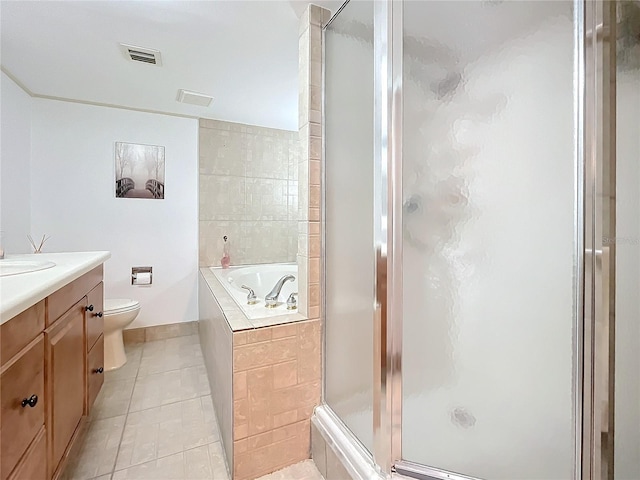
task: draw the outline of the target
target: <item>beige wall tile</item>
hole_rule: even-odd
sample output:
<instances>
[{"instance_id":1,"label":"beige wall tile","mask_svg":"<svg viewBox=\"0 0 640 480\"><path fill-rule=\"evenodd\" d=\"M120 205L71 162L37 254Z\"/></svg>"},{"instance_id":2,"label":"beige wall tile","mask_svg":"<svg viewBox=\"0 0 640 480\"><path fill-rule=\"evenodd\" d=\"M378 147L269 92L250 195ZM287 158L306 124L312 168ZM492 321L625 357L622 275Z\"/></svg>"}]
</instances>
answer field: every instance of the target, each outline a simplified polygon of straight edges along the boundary
<instances>
[{"instance_id":1,"label":"beige wall tile","mask_svg":"<svg viewBox=\"0 0 640 480\"><path fill-rule=\"evenodd\" d=\"M321 162L317 160L309 160L309 185L315 185L320 186L321 182Z\"/></svg>"},{"instance_id":2,"label":"beige wall tile","mask_svg":"<svg viewBox=\"0 0 640 480\"><path fill-rule=\"evenodd\" d=\"M247 387L255 393L259 393L270 392L273 388L273 371L271 366L256 368L247 372Z\"/></svg>"},{"instance_id":3,"label":"beige wall tile","mask_svg":"<svg viewBox=\"0 0 640 480\"><path fill-rule=\"evenodd\" d=\"M311 319L319 319L321 316L321 310L320 306L315 306L313 307L309 307L308 310L308 317Z\"/></svg>"},{"instance_id":4,"label":"beige wall tile","mask_svg":"<svg viewBox=\"0 0 640 480\"><path fill-rule=\"evenodd\" d=\"M238 427L237 426L248 423L249 419L249 407L248 398L238 400L234 400L234 426Z\"/></svg>"},{"instance_id":5,"label":"beige wall tile","mask_svg":"<svg viewBox=\"0 0 640 480\"><path fill-rule=\"evenodd\" d=\"M233 341L234 347L247 344L247 333L246 331L243 331L239 332L234 332L233 335Z\"/></svg>"},{"instance_id":6,"label":"beige wall tile","mask_svg":"<svg viewBox=\"0 0 640 480\"><path fill-rule=\"evenodd\" d=\"M233 395L235 400L243 399L247 397L247 372L245 371L234 373L233 378Z\"/></svg>"},{"instance_id":7,"label":"beige wall tile","mask_svg":"<svg viewBox=\"0 0 640 480\"><path fill-rule=\"evenodd\" d=\"M252 344L250 343L255 343L267 341L271 340L272 329L268 328L261 328L247 331L247 343Z\"/></svg>"},{"instance_id":8,"label":"beige wall tile","mask_svg":"<svg viewBox=\"0 0 640 480\"><path fill-rule=\"evenodd\" d=\"M304 322L298 325L299 334L298 339L298 352L297 356L298 364L298 382L302 383L318 381L321 379L321 324L319 320Z\"/></svg>"},{"instance_id":9,"label":"beige wall tile","mask_svg":"<svg viewBox=\"0 0 640 480\"><path fill-rule=\"evenodd\" d=\"M130 344L145 343L145 328L135 328L133 329L128 329L123 331L123 339L125 344Z\"/></svg>"},{"instance_id":10,"label":"beige wall tile","mask_svg":"<svg viewBox=\"0 0 640 480\"><path fill-rule=\"evenodd\" d=\"M248 451L252 451L269 445L274 442L273 435L274 431L270 429L270 431L260 434L248 437Z\"/></svg>"},{"instance_id":11,"label":"beige wall tile","mask_svg":"<svg viewBox=\"0 0 640 480\"><path fill-rule=\"evenodd\" d=\"M313 222L309 222L308 225L308 231L309 235L320 235L320 223L317 221Z\"/></svg>"},{"instance_id":12,"label":"beige wall tile","mask_svg":"<svg viewBox=\"0 0 640 480\"><path fill-rule=\"evenodd\" d=\"M248 442L247 438L243 438L245 439L239 440L234 442L234 454L240 454L246 452L248 448Z\"/></svg>"},{"instance_id":13,"label":"beige wall tile","mask_svg":"<svg viewBox=\"0 0 640 480\"><path fill-rule=\"evenodd\" d=\"M273 416L273 427L276 428L297 422L299 418L306 418L305 416L299 417L299 410L291 410L284 412L280 413Z\"/></svg>"},{"instance_id":14,"label":"beige wall tile","mask_svg":"<svg viewBox=\"0 0 640 480\"><path fill-rule=\"evenodd\" d=\"M308 291L309 298L308 299L308 307L314 307L319 306L320 302L320 284L309 284Z\"/></svg>"},{"instance_id":15,"label":"beige wall tile","mask_svg":"<svg viewBox=\"0 0 640 480\"><path fill-rule=\"evenodd\" d=\"M276 389L288 387L297 384L298 382L297 360L293 360L293 361L277 364L273 366L273 388Z\"/></svg>"},{"instance_id":16,"label":"beige wall tile","mask_svg":"<svg viewBox=\"0 0 640 480\"><path fill-rule=\"evenodd\" d=\"M248 435L248 424L242 424L240 425L234 425L233 429L234 437L234 441L242 439L247 437ZM235 453L234 451L234 455L235 457Z\"/></svg>"},{"instance_id":17,"label":"beige wall tile","mask_svg":"<svg viewBox=\"0 0 640 480\"><path fill-rule=\"evenodd\" d=\"M309 258L308 269L308 277L310 283L320 283L320 260L319 256L317 257Z\"/></svg>"},{"instance_id":18,"label":"beige wall tile","mask_svg":"<svg viewBox=\"0 0 640 480\"><path fill-rule=\"evenodd\" d=\"M285 338L286 337L297 336L297 324L293 323L294 324L286 324L275 326L271 328L272 336L273 339Z\"/></svg>"},{"instance_id":19,"label":"beige wall tile","mask_svg":"<svg viewBox=\"0 0 640 480\"><path fill-rule=\"evenodd\" d=\"M264 365L269 365L295 359L296 353L296 342L295 338L284 338L267 342L250 344L234 348L234 371L246 370ZM249 382L251 378L251 374L249 374Z\"/></svg>"},{"instance_id":20,"label":"beige wall tile","mask_svg":"<svg viewBox=\"0 0 640 480\"><path fill-rule=\"evenodd\" d=\"M308 256L311 257L320 257L321 251L321 239L319 235L309 235L309 242L308 251L309 249Z\"/></svg>"},{"instance_id":21,"label":"beige wall tile","mask_svg":"<svg viewBox=\"0 0 640 480\"><path fill-rule=\"evenodd\" d=\"M273 427L273 421L271 413L271 399L268 393L264 392L259 389L250 388L248 390L249 412L249 421L248 432L249 436L255 435L261 433L271 430Z\"/></svg>"},{"instance_id":22,"label":"beige wall tile","mask_svg":"<svg viewBox=\"0 0 640 480\"><path fill-rule=\"evenodd\" d=\"M222 254L224 234L229 238L232 265L288 262L295 261L297 244L290 239L290 222L297 222L298 174L298 165L300 157L299 133L218 121L201 120L199 135L200 158L199 209L200 228L199 237L199 266L219 266Z\"/></svg>"}]
</instances>

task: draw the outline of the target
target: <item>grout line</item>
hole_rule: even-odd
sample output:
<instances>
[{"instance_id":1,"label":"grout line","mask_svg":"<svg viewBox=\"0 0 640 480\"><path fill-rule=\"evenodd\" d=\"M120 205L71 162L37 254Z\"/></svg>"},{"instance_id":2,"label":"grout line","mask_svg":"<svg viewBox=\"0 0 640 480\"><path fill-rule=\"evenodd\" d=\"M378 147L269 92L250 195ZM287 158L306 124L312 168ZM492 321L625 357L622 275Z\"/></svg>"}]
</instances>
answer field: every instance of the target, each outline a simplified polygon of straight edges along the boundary
<instances>
[{"instance_id":1,"label":"grout line","mask_svg":"<svg viewBox=\"0 0 640 480\"><path fill-rule=\"evenodd\" d=\"M110 474L110 479L112 478L115 472L117 461L124 436L124 434L127 424L128 417L130 412L131 403L135 389L142 360L142 356L143 352L141 350L139 362L136 370L136 374L134 378L134 383L128 403L124 421L120 438Z\"/></svg>"},{"instance_id":2,"label":"grout line","mask_svg":"<svg viewBox=\"0 0 640 480\"><path fill-rule=\"evenodd\" d=\"M179 451L164 455L156 456L155 458L138 463L135 463L119 469L115 469L111 474L134 467L169 457L175 455L197 449L198 448L207 447L207 456L211 462L211 459L208 450L209 445L212 445L216 443L221 443L221 440L215 440L217 441L210 442L200 445L193 447L186 448Z\"/></svg>"}]
</instances>

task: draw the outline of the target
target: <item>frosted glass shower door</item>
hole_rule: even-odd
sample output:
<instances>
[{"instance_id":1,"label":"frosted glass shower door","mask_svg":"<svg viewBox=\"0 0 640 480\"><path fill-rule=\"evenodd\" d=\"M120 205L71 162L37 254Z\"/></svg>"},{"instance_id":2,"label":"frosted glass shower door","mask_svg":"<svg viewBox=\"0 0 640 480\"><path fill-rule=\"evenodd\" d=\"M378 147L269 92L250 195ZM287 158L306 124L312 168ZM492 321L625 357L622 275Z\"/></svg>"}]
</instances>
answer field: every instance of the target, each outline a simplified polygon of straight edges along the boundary
<instances>
[{"instance_id":1,"label":"frosted glass shower door","mask_svg":"<svg viewBox=\"0 0 640 480\"><path fill-rule=\"evenodd\" d=\"M325 316L325 401L363 444L371 451L373 442L373 271L374 267L373 212L373 63L373 3L368 1L349 2L325 31Z\"/></svg>"},{"instance_id":2,"label":"frosted glass shower door","mask_svg":"<svg viewBox=\"0 0 640 480\"><path fill-rule=\"evenodd\" d=\"M614 405L615 431L614 447L613 468L615 480L624 480L640 478L640 374L638 370L640 363L640 246L640 3L626 0L618 3L617 7L616 116L616 152L615 189L603 204L605 217L611 210L611 204L615 205L615 229L611 231L604 243L615 250L615 326L615 375L614 379L615 399Z\"/></svg>"},{"instance_id":3,"label":"frosted glass shower door","mask_svg":"<svg viewBox=\"0 0 640 480\"><path fill-rule=\"evenodd\" d=\"M574 384L573 343L575 323L577 179L576 124L574 80L574 14L571 2L405 1L403 23L403 390L402 459L483 479L570 479L574 464L572 388Z\"/></svg>"}]
</instances>

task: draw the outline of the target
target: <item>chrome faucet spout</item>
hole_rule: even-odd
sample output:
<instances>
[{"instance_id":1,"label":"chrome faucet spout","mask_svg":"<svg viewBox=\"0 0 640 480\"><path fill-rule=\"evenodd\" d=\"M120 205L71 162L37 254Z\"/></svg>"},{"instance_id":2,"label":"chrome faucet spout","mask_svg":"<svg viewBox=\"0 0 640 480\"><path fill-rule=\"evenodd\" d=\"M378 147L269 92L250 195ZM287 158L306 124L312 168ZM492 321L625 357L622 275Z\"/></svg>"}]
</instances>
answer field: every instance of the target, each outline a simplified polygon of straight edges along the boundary
<instances>
[{"instance_id":1,"label":"chrome faucet spout","mask_svg":"<svg viewBox=\"0 0 640 480\"><path fill-rule=\"evenodd\" d=\"M270 293L265 296L265 303L268 308L274 308L277 304L279 295L283 286L285 282L290 281L294 281L296 276L290 275L286 275L281 278L278 281L270 292Z\"/></svg>"}]
</instances>

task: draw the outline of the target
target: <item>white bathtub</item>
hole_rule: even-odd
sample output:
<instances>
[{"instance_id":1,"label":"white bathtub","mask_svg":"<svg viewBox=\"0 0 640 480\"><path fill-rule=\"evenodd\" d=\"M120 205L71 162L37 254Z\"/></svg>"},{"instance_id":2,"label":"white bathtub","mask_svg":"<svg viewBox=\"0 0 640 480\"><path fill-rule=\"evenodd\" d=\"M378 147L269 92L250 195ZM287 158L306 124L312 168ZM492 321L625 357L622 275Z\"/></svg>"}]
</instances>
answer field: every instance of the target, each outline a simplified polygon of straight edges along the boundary
<instances>
[{"instance_id":1,"label":"white bathtub","mask_svg":"<svg viewBox=\"0 0 640 480\"><path fill-rule=\"evenodd\" d=\"M297 313L297 310L287 310L286 301L290 294L298 291L297 264L267 264L262 265L233 267L226 269L219 267L209 267L216 277L249 319L263 318ZM278 301L278 305L274 308L266 308L264 298L271 290L279 279L286 275L294 275L297 279L284 283ZM253 289L259 302L254 305L247 305L247 290L240 288L243 284Z\"/></svg>"}]
</instances>

